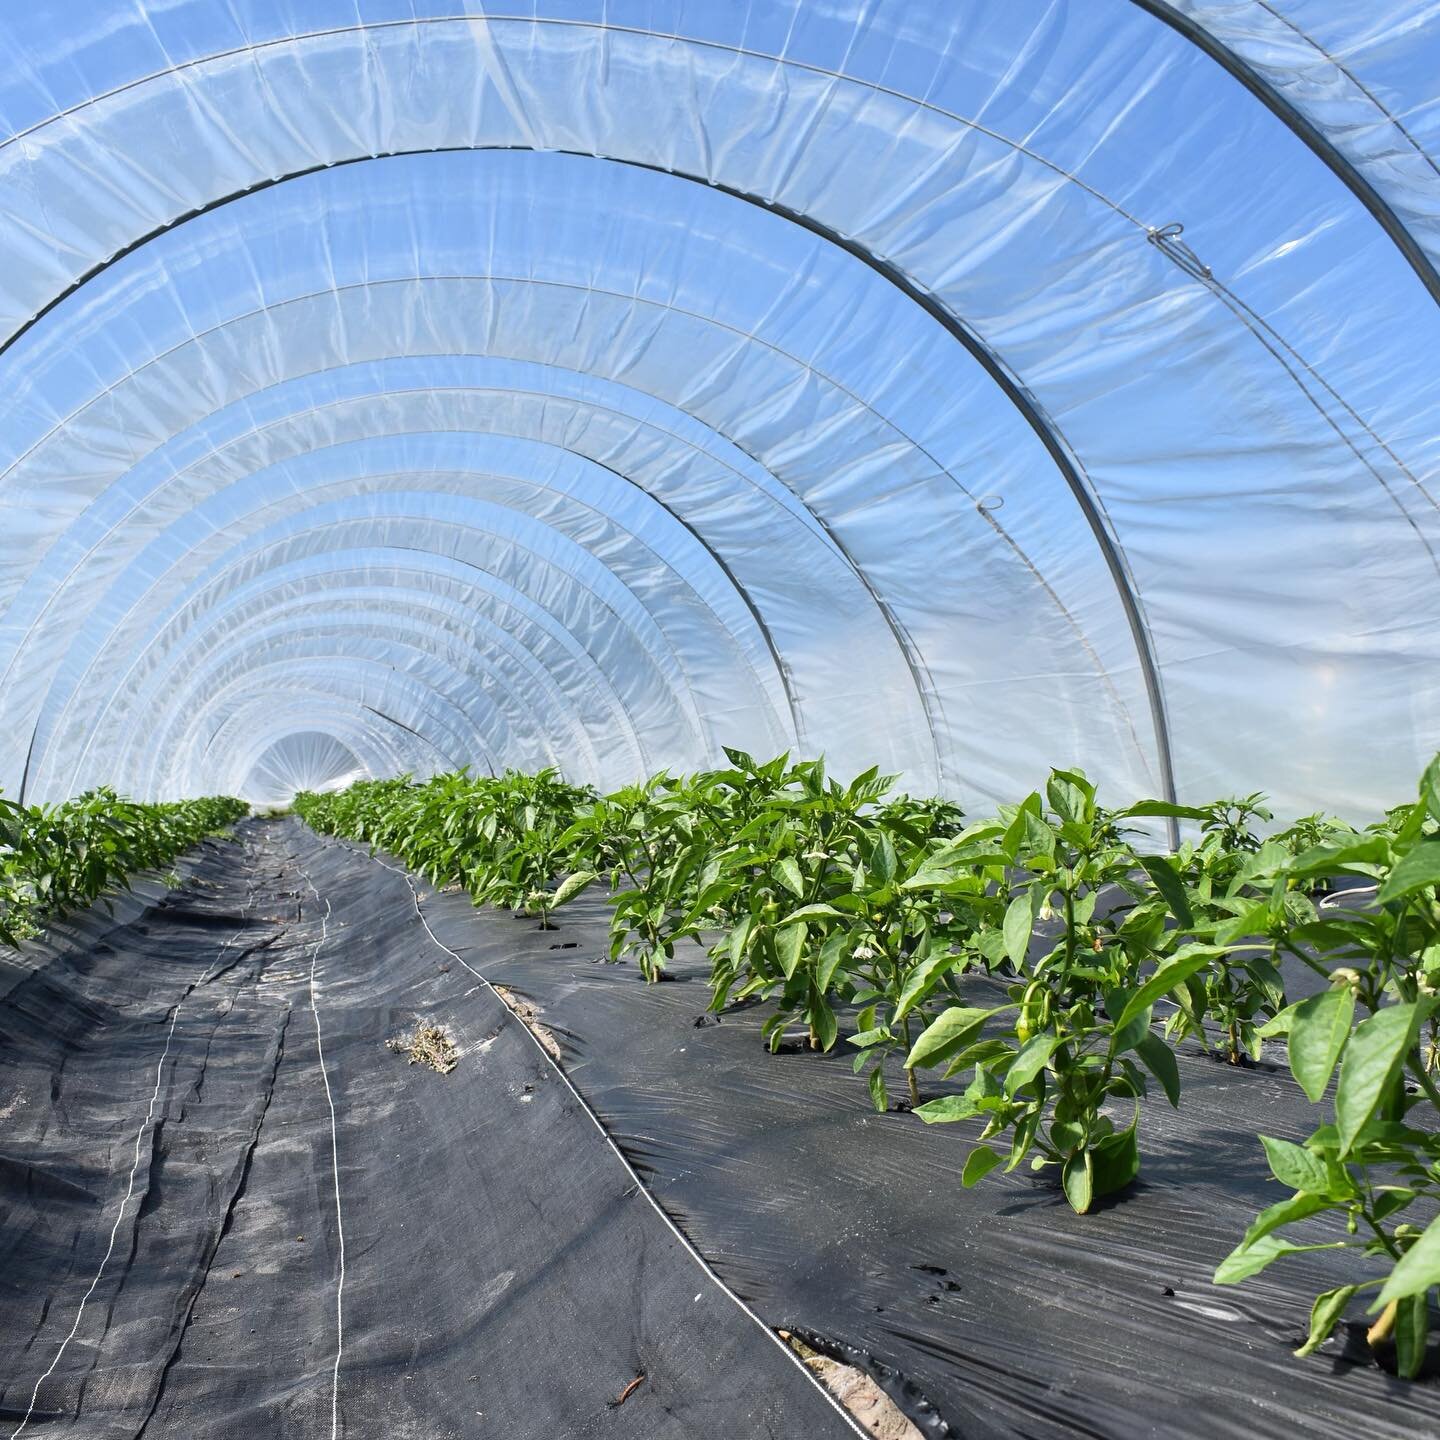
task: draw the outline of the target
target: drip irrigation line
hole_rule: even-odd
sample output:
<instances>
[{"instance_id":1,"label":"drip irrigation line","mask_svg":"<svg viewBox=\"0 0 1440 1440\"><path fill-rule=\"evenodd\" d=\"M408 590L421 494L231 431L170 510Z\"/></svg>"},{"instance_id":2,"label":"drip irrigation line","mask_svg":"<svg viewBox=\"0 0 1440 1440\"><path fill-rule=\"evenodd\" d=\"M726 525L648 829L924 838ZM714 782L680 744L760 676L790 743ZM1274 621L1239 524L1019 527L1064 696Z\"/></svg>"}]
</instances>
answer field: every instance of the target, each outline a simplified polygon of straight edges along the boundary
<instances>
[{"instance_id":1,"label":"drip irrigation line","mask_svg":"<svg viewBox=\"0 0 1440 1440\"><path fill-rule=\"evenodd\" d=\"M329 939L329 921L331 914L331 902L319 893L307 871L301 868L300 873L318 903L323 900L325 908L321 918L321 936L312 951L309 975L309 999L315 1026L317 1053L329 1111L332 1171L338 1246L338 1271L336 1293L336 1351L332 1375L331 1420L331 1440L337 1440L339 1433L338 1394L339 1373L344 1351L343 1297L346 1274L346 1264L342 1206L338 1164L338 1133L336 1111L324 1057L315 981L318 955Z\"/></svg>"},{"instance_id":2,"label":"drip irrigation line","mask_svg":"<svg viewBox=\"0 0 1440 1440\"><path fill-rule=\"evenodd\" d=\"M707 1278L749 1318L825 1398L853 1434L869 1439L868 1434L831 1393L816 1378L795 1353L745 1301L722 1280L658 1202L589 1103L570 1079L565 1070L497 992L492 982L436 936L425 917L413 878L404 868L389 864L371 852L367 858L388 871L401 876L409 888L416 915L432 943L476 978L503 1008L507 1018L520 1025L544 1060L595 1127L634 1185L636 1193L643 1196L684 1250L700 1268ZM361 854L358 848L346 845L354 854Z\"/></svg>"},{"instance_id":3,"label":"drip irrigation line","mask_svg":"<svg viewBox=\"0 0 1440 1440\"><path fill-rule=\"evenodd\" d=\"M37 1381L28 1406L20 1423L8 1439L17 1440L26 1429L33 1415L43 1384L56 1370L67 1348L78 1332L86 1309L101 1281L114 1251L119 1229L130 1201L133 1197L142 1154L142 1142L147 1128L151 1126L161 1090L165 1065L169 1055L181 1008L192 993L204 986L221 965L227 953L242 937L238 933L225 943L198 982L185 991L172 1010L164 1047L156 1067L156 1077L146 1114L136 1134L133 1159L128 1178L127 1188L116 1215L105 1253L83 1297L70 1330L61 1343L50 1365ZM250 886L241 918L247 917L253 905L256 887Z\"/></svg>"}]
</instances>

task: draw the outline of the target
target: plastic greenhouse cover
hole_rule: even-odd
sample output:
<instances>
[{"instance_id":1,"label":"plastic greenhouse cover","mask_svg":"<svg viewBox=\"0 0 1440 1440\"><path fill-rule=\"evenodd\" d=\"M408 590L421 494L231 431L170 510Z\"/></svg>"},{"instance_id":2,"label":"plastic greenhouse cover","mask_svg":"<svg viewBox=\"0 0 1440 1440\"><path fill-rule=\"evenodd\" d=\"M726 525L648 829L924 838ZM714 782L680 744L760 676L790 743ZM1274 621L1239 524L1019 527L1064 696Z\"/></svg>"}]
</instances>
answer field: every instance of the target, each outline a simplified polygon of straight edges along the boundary
<instances>
[{"instance_id":1,"label":"plastic greenhouse cover","mask_svg":"<svg viewBox=\"0 0 1440 1440\"><path fill-rule=\"evenodd\" d=\"M287 732L273 742L254 764L249 776L252 796L262 803L268 798L275 804L286 805L301 790L321 792L344 788L367 773L357 756L332 735L316 732Z\"/></svg>"},{"instance_id":2,"label":"plastic greenhouse cover","mask_svg":"<svg viewBox=\"0 0 1440 1440\"><path fill-rule=\"evenodd\" d=\"M928 0L534 0L483 6L420 0L99 0L79 18L51 4L12 8L0 26L11 63L0 78L0 376L9 403L0 430L0 787L48 799L103 781L145 796L225 789L272 798L292 737L327 736L366 772L553 763L603 785L712 758L720 744L826 753L837 772L873 764L976 805L1022 791L1048 763L1082 763L1113 797L1270 789L1280 810L1368 813L1407 790L1440 715L1440 518L1436 515L1440 24L1432 5L1342 0L1098 0L1082 5Z\"/></svg>"}]
</instances>

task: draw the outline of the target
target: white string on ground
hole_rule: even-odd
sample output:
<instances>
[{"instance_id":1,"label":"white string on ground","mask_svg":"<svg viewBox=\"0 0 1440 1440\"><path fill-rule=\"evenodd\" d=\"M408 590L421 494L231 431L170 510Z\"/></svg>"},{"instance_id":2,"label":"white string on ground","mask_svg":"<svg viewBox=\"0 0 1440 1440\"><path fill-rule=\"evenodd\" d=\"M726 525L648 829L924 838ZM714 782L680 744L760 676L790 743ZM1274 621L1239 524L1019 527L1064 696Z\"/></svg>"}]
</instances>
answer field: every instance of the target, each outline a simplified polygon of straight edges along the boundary
<instances>
[{"instance_id":1,"label":"white string on ground","mask_svg":"<svg viewBox=\"0 0 1440 1440\"><path fill-rule=\"evenodd\" d=\"M389 864L370 852L369 858L382 867L404 878L410 890L416 914L432 943L481 982L505 1009L506 1015L521 1027L535 1045L540 1054L589 1118L634 1184L636 1193L643 1196L683 1248L710 1281L738 1307L786 1357L842 1419L854 1434L869 1438L869 1434L804 1364L800 1358L750 1306L724 1282L656 1200L589 1103L573 1083L563 1068L498 993L489 979L441 941L434 933L425 917L413 879L406 869Z\"/></svg>"},{"instance_id":2,"label":"white string on ground","mask_svg":"<svg viewBox=\"0 0 1440 1440\"><path fill-rule=\"evenodd\" d=\"M195 985L174 1005L164 1046L156 1068L156 1078L146 1115L137 1132L127 1188L114 1222L105 1254L81 1302L72 1325L50 1365L37 1381L28 1406L19 1426L11 1433L10 1440L18 1440L32 1418L42 1385L53 1374L78 1331L88 1304L99 1285L113 1253L126 1208L133 1197L141 1158L143 1138L153 1119L162 1084L164 1068L167 1061L180 1011L187 996L203 986L223 962L226 954L242 937L239 932L222 946L219 954ZM255 889L252 885L242 912L242 919L247 917L254 900Z\"/></svg>"},{"instance_id":3,"label":"white string on ground","mask_svg":"<svg viewBox=\"0 0 1440 1440\"><path fill-rule=\"evenodd\" d=\"M338 1166L338 1135L336 1111L324 1057L322 1036L316 996L316 964L320 951L328 941L328 929L331 907L329 899L321 896L307 872L302 869L301 874L318 903L323 899L322 934L312 953L309 975L309 996L315 1027L317 1051L330 1117L332 1171L338 1247L338 1274L336 1294L336 1351L332 1377L331 1440L337 1440L339 1432L338 1403L338 1382L344 1344L343 1333L343 1294L346 1275L345 1243Z\"/></svg>"}]
</instances>

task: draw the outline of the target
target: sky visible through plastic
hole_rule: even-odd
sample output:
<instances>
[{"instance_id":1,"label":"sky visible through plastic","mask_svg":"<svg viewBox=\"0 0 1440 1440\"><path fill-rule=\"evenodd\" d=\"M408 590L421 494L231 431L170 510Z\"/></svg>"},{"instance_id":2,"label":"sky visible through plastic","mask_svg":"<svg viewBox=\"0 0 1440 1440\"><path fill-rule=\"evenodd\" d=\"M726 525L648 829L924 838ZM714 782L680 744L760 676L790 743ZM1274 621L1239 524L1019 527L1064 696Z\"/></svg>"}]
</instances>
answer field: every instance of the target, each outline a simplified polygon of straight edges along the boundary
<instances>
[{"instance_id":1,"label":"sky visible through plastic","mask_svg":"<svg viewBox=\"0 0 1440 1440\"><path fill-rule=\"evenodd\" d=\"M873 764L977 806L1030 789L1050 764L1082 764L1114 798L1271 790L1280 810L1364 813L1403 798L1440 735L1439 433L1440 7L1420 3L851 0L550 0L511 5L102 1L14 7L0 23L9 63L0 75L0 379L8 402L0 419L0 786L46 800L107 782L143 797L234 790L274 804L288 787L355 774L552 764L602 786L715 759L721 745L827 755L838 772Z\"/></svg>"}]
</instances>

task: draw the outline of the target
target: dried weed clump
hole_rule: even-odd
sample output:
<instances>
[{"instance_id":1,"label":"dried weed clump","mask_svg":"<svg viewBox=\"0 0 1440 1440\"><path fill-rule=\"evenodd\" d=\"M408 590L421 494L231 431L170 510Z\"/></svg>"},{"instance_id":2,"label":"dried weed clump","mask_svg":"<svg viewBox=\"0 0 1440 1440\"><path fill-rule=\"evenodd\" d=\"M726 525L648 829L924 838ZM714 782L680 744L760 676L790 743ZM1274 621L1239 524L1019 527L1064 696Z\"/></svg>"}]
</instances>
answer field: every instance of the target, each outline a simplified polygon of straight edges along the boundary
<instances>
[{"instance_id":1,"label":"dried weed clump","mask_svg":"<svg viewBox=\"0 0 1440 1440\"><path fill-rule=\"evenodd\" d=\"M388 1048L396 1053L406 1055L409 1064L424 1064L441 1074L448 1074L457 1066L459 1058L458 1051L448 1034L441 1026L428 1022L420 1021L411 1034L395 1037L386 1042Z\"/></svg>"}]
</instances>

